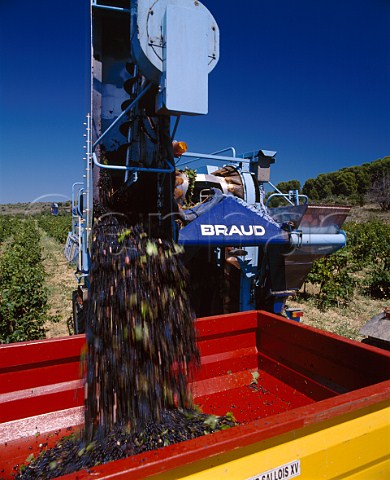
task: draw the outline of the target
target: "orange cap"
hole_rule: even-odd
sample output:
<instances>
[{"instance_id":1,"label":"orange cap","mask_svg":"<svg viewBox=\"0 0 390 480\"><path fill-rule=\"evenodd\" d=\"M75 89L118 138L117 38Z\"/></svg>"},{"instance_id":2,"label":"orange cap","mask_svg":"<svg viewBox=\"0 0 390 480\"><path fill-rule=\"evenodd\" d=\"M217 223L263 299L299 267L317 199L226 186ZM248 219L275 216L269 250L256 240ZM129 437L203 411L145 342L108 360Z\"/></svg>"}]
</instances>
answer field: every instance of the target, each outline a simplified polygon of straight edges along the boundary
<instances>
[{"instance_id":1,"label":"orange cap","mask_svg":"<svg viewBox=\"0 0 390 480\"><path fill-rule=\"evenodd\" d=\"M172 144L174 153L174 157L178 158L188 150L188 147L186 143L182 141L174 141Z\"/></svg>"}]
</instances>

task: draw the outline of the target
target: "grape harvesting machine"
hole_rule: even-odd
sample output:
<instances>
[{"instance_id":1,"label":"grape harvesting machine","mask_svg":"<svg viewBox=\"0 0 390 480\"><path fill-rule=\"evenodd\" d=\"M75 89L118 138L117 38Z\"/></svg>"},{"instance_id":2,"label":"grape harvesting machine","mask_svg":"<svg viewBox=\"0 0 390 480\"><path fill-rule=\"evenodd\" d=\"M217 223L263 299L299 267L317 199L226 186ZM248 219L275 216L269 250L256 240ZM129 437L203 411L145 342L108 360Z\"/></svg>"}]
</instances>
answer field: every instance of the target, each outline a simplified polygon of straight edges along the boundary
<instances>
[{"instance_id":1,"label":"grape harvesting machine","mask_svg":"<svg viewBox=\"0 0 390 480\"><path fill-rule=\"evenodd\" d=\"M92 229L108 214L128 225L142 224L151 237L173 240L184 248L182 256L190 277L191 302L197 317L195 324L201 363L191 383L195 403L206 413L220 416L231 411L239 426L69 474L64 479L103 478L107 479L172 478L259 480L310 479L384 479L390 477L390 352L311 328L290 319L300 314L286 309L286 301L300 289L316 258L333 253L345 245L345 233L340 229L349 212L349 207L311 205L308 198L295 191L281 193L270 182L270 169L277 152L261 149L238 154L233 146L210 153L189 152L186 142L177 138L181 115L205 115L208 110L208 76L219 60L219 30L216 21L202 3L195 0L91 0L91 114L87 115L86 172L83 182L75 182L72 191L72 228L65 246L66 259L76 264L77 289L73 296L75 336L0 346L0 478L12 478L24 462L28 462L42 450L55 444L58 439L82 428L84 406L83 353L85 344L84 313L88 298ZM269 185L275 193L266 196Z\"/></svg>"},{"instance_id":2,"label":"grape harvesting machine","mask_svg":"<svg viewBox=\"0 0 390 480\"><path fill-rule=\"evenodd\" d=\"M208 76L219 60L219 28L212 15L200 2L189 0L91 2L92 44L91 115L86 116L86 181L74 183L72 194L73 227L65 248L66 257L77 264L78 288L74 295L75 332L83 333L82 308L88 297L91 230L107 213L131 226L140 222L151 236L171 239L184 247L183 259L191 279L191 304L198 317L260 309L280 314L284 311L286 300L298 291L311 268L314 259L334 252L345 245L345 234L340 229L349 211L349 206L310 206L308 198L294 190L285 195L276 189L270 181L270 170L277 152L262 149L238 154L234 147L222 148L213 153L189 152L185 141L177 140L181 116L205 115L208 110ZM266 189L270 187L276 191L266 199Z\"/></svg>"}]
</instances>

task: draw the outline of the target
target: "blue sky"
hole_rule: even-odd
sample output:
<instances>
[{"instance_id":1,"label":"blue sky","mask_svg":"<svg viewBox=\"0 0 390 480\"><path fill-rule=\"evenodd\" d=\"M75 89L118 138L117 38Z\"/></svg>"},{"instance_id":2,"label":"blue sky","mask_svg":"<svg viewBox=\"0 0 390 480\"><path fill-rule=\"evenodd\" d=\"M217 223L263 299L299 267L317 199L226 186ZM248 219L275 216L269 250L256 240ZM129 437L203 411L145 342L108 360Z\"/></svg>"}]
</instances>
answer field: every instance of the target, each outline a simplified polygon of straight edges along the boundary
<instances>
[{"instance_id":1,"label":"blue sky","mask_svg":"<svg viewBox=\"0 0 390 480\"><path fill-rule=\"evenodd\" d=\"M308 178L344 167L369 162L390 154L390 0L203 0L219 23L221 38L221 54L219 63L209 77L209 115L182 118L176 138L187 141L191 151L208 152L229 146L245 151L261 148L278 151L271 175L272 183L295 178L303 182ZM28 202L49 194L44 200L61 200L70 195L71 184L81 179L83 171L84 118L89 110L89 0L69 0L65 2L0 0L0 203Z\"/></svg>"}]
</instances>

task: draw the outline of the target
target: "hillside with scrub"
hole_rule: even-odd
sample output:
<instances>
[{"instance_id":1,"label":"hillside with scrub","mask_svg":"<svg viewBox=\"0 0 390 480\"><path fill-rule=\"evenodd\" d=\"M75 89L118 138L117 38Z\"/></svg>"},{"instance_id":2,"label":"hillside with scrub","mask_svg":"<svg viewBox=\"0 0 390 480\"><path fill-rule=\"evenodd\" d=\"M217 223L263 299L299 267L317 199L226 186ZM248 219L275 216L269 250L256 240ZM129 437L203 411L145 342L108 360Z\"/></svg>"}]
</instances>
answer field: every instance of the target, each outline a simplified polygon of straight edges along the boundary
<instances>
[{"instance_id":1,"label":"hillside with scrub","mask_svg":"<svg viewBox=\"0 0 390 480\"><path fill-rule=\"evenodd\" d=\"M284 182L280 182L276 186L281 192L286 193L290 190L298 190L300 194L306 195L310 199L310 203L331 204L345 204L357 206L362 206L368 204L376 204L382 211L386 211L390 210L390 155L369 163L365 163L359 166L347 167L334 172L320 174L315 178L308 179L302 186L298 180L291 180ZM272 200L274 206L276 206L277 199Z\"/></svg>"}]
</instances>

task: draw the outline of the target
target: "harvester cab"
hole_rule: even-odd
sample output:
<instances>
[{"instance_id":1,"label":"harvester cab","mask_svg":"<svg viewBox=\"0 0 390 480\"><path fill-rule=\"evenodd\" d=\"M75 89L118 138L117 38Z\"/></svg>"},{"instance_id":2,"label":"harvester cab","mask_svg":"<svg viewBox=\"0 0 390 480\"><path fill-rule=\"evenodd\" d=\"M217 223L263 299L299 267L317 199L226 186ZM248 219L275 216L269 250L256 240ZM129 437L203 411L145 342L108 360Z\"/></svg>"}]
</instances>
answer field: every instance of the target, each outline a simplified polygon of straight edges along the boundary
<instances>
[{"instance_id":1,"label":"harvester cab","mask_svg":"<svg viewBox=\"0 0 390 480\"><path fill-rule=\"evenodd\" d=\"M54 201L51 205L50 210L51 215L56 216L58 215L59 206L58 203L54 203Z\"/></svg>"},{"instance_id":2,"label":"harvester cab","mask_svg":"<svg viewBox=\"0 0 390 480\"><path fill-rule=\"evenodd\" d=\"M78 291L74 311L81 311L88 294L89 252L92 227L108 213L117 215L118 221L131 225L141 223L151 236L171 238L186 249L183 257L190 275L191 299L197 316L236 312L261 308L282 315L286 300L300 288L315 258L331 253L345 245L345 237L340 228L348 213L348 207L311 207L308 198L295 192L282 193L270 182L270 170L277 152L260 149L239 154L231 147L208 153L188 152L186 142L177 141L181 115L205 115L208 111L208 76L217 64L219 57L219 28L211 13L197 0L144 0L100 2L93 0L91 6L92 14L92 70L91 115L87 116L86 174L84 183L73 185L72 203L73 225L66 246L66 257L77 264ZM270 208L270 200L277 195L282 206ZM266 200L266 185L276 192Z\"/></svg>"}]
</instances>

